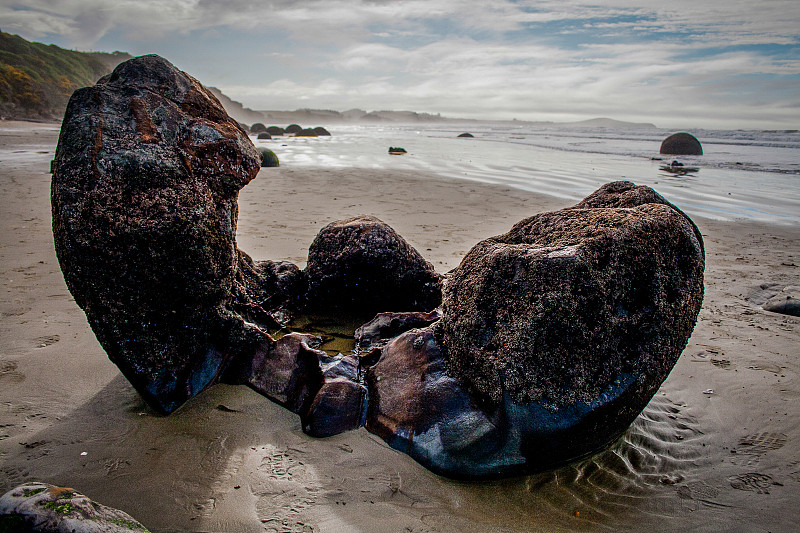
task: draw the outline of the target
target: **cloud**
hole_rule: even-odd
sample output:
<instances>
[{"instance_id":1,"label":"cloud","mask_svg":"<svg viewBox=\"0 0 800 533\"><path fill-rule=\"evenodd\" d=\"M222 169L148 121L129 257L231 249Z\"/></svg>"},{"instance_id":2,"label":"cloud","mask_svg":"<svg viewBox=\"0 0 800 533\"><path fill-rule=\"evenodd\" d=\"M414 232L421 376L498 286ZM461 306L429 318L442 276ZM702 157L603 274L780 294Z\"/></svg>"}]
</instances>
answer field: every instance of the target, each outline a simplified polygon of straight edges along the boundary
<instances>
[{"instance_id":1,"label":"cloud","mask_svg":"<svg viewBox=\"0 0 800 533\"><path fill-rule=\"evenodd\" d=\"M118 50L156 52L176 61L186 70L219 86L252 108L295 107L302 98L303 106L331 108L404 108L462 116L538 118L585 114L648 119L653 116L749 117L759 115L786 123L799 120L795 85L800 78L798 54L800 18L795 0L764 0L760 2L675 0L606 0L602 3L576 0L461 0L362 0L272 0L268 2L199 0L7 0L0 8L0 28L31 38L46 38L81 49L91 49L101 42Z\"/></svg>"}]
</instances>

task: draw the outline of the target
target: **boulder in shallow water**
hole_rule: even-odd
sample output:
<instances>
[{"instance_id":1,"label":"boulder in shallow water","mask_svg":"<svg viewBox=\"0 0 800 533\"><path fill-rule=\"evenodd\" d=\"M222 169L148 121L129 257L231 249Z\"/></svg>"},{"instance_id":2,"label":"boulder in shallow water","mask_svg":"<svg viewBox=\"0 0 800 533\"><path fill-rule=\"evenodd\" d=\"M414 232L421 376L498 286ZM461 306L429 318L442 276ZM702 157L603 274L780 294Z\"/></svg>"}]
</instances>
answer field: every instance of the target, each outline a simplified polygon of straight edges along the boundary
<instances>
[{"instance_id":1,"label":"boulder in shallow water","mask_svg":"<svg viewBox=\"0 0 800 533\"><path fill-rule=\"evenodd\" d=\"M12 533L38 532L57 533L146 533L148 529L125 512L94 502L84 495L70 488L59 487L45 483L31 482L19 486L0 496L0 531Z\"/></svg>"},{"instance_id":2,"label":"boulder in shallow water","mask_svg":"<svg viewBox=\"0 0 800 533\"><path fill-rule=\"evenodd\" d=\"M703 151L702 146L698 139L689 133L681 132L668 136L662 143L660 149L660 154L671 155L703 155Z\"/></svg>"},{"instance_id":3,"label":"boulder in shallow water","mask_svg":"<svg viewBox=\"0 0 800 533\"><path fill-rule=\"evenodd\" d=\"M331 135L329 131L326 128L319 126L314 128L313 127L314 132L319 136L329 136Z\"/></svg>"},{"instance_id":4,"label":"boulder in shallow water","mask_svg":"<svg viewBox=\"0 0 800 533\"><path fill-rule=\"evenodd\" d=\"M295 133L296 138L297 137L317 137L318 135L315 129L309 128L305 128Z\"/></svg>"},{"instance_id":5,"label":"boulder in shallow water","mask_svg":"<svg viewBox=\"0 0 800 533\"><path fill-rule=\"evenodd\" d=\"M310 246L307 265L305 271L308 284L308 298L306 304L310 310L325 309L353 310L361 312L430 310L438 306L441 300L441 286L442 278L424 258L387 224L372 216L361 215L356 217L331 223L322 229Z\"/></svg>"},{"instance_id":6,"label":"boulder in shallow water","mask_svg":"<svg viewBox=\"0 0 800 533\"><path fill-rule=\"evenodd\" d=\"M474 138L474 135L470 133L466 132L458 135L459 138Z\"/></svg>"},{"instance_id":7,"label":"boulder in shallow water","mask_svg":"<svg viewBox=\"0 0 800 533\"><path fill-rule=\"evenodd\" d=\"M300 125L296 124L289 124L285 129L285 133L294 134L295 134L303 130L303 129Z\"/></svg>"},{"instance_id":8,"label":"boulder in shallow water","mask_svg":"<svg viewBox=\"0 0 800 533\"><path fill-rule=\"evenodd\" d=\"M275 126L269 126L266 131L268 133L273 136L282 136L285 134L285 130L283 128Z\"/></svg>"},{"instance_id":9,"label":"boulder in shallow water","mask_svg":"<svg viewBox=\"0 0 800 533\"><path fill-rule=\"evenodd\" d=\"M229 308L239 258L235 241L238 191L258 174L260 158L245 132L225 112L218 100L201 84L160 57L151 55L126 61L94 86L75 91L66 111L55 156L52 183L52 207L55 247L67 286L111 359L150 405L162 412L169 412L217 380L239 348L230 340L262 335Z\"/></svg>"},{"instance_id":10,"label":"boulder in shallow water","mask_svg":"<svg viewBox=\"0 0 800 533\"><path fill-rule=\"evenodd\" d=\"M262 123L254 123L250 128L250 133L256 134L264 132L268 132L267 127Z\"/></svg>"}]
</instances>

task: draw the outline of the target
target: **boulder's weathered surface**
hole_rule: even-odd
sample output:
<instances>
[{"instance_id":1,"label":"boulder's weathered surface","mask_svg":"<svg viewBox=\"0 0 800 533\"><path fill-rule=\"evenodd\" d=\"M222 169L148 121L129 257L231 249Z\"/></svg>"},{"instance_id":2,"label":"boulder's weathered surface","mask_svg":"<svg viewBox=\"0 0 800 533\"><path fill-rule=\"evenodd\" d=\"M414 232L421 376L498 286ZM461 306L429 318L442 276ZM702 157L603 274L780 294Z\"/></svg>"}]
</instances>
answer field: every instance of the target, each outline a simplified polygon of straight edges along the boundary
<instances>
[{"instance_id":1,"label":"boulder's weathered surface","mask_svg":"<svg viewBox=\"0 0 800 533\"><path fill-rule=\"evenodd\" d=\"M629 181L618 181L605 184L572 207L581 209L590 208L630 208L649 203L662 204L669 206L682 215L692 226L700 246L704 250L704 244L701 233L693 221L684 212L668 201L660 194L650 187L637 185Z\"/></svg>"},{"instance_id":2,"label":"boulder's weathered surface","mask_svg":"<svg viewBox=\"0 0 800 533\"><path fill-rule=\"evenodd\" d=\"M689 339L702 301L704 258L697 232L686 216L664 203L646 203L629 207L574 208L538 215L519 222L507 233L476 244L450 276L444 288L441 320L426 328L405 333L384 346L379 362L367 372L370 403L366 427L434 471L453 477L494 477L545 469L596 451L618 437L643 409L670 371Z\"/></svg>"},{"instance_id":3,"label":"boulder's weathered surface","mask_svg":"<svg viewBox=\"0 0 800 533\"><path fill-rule=\"evenodd\" d=\"M285 130L283 128L276 126L269 126L266 130L270 135L275 136L281 136L285 134Z\"/></svg>"},{"instance_id":4,"label":"boulder's weathered surface","mask_svg":"<svg viewBox=\"0 0 800 533\"><path fill-rule=\"evenodd\" d=\"M326 128L319 126L314 128L313 127L314 132L319 136L329 136L331 135L329 131Z\"/></svg>"},{"instance_id":5,"label":"boulder's weathered surface","mask_svg":"<svg viewBox=\"0 0 800 533\"><path fill-rule=\"evenodd\" d=\"M671 135L662 141L660 149L660 154L671 155L703 155L702 146L698 139L689 133L682 132Z\"/></svg>"},{"instance_id":6,"label":"boulder's weathered surface","mask_svg":"<svg viewBox=\"0 0 800 533\"><path fill-rule=\"evenodd\" d=\"M313 309L357 309L363 312L430 310L438 306L441 300L441 286L442 278L424 258L388 225L374 217L363 215L331 223L323 228L310 246L307 266L305 270L308 282L308 298L306 304Z\"/></svg>"},{"instance_id":7,"label":"boulder's weathered surface","mask_svg":"<svg viewBox=\"0 0 800 533\"><path fill-rule=\"evenodd\" d=\"M70 488L59 487L43 483L33 482L21 485L9 491L0 497L0 531L12 533L40 532L53 533L147 533L148 529L125 512L94 502L84 495Z\"/></svg>"},{"instance_id":8,"label":"boulder's weathered surface","mask_svg":"<svg viewBox=\"0 0 800 533\"><path fill-rule=\"evenodd\" d=\"M258 174L260 157L244 131L227 115L215 97L197 81L158 56L143 56L123 63L94 86L78 90L72 96L65 115L53 166L52 191L53 228L56 250L66 283L79 306L83 308L97 337L111 359L153 408L168 413L217 379L237 350L228 338L260 334L229 308L239 258L235 241L238 191Z\"/></svg>"}]
</instances>

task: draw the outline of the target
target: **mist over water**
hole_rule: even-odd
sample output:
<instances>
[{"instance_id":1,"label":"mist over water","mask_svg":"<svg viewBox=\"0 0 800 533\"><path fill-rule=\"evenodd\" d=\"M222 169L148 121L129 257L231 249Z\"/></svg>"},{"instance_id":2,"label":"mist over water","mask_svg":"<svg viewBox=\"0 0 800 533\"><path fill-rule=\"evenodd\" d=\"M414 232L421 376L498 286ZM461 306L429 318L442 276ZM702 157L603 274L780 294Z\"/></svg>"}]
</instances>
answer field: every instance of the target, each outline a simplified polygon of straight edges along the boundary
<instances>
[{"instance_id":1,"label":"mist over water","mask_svg":"<svg viewBox=\"0 0 800 533\"><path fill-rule=\"evenodd\" d=\"M283 165L401 169L432 172L449 178L495 184L577 201L607 182L623 179L650 186L691 215L720 220L746 219L777 223L800 223L800 133L796 131L743 131L707 130L691 131L703 144L704 156L661 156L659 152L661 141L675 131L658 129L587 128L476 123L459 125L367 125L331 127L332 137L306 138L280 137L255 143L270 147L277 153ZM388 146L402 146L408 153L401 156L388 155ZM678 173L666 169L674 159L683 164ZM461 132L471 132L475 138L457 138Z\"/></svg>"}]
</instances>

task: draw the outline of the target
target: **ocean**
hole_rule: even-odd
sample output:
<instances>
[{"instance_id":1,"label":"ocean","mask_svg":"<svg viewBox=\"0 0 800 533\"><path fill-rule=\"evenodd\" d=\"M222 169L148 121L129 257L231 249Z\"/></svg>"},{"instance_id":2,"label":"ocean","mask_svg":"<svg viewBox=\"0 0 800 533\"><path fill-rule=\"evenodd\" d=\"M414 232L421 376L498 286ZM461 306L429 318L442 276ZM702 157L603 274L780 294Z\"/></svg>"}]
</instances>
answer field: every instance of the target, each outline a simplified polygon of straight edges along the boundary
<instances>
[{"instance_id":1,"label":"ocean","mask_svg":"<svg viewBox=\"0 0 800 533\"><path fill-rule=\"evenodd\" d=\"M483 123L451 125L346 125L329 127L332 137L283 137L253 142L274 149L283 165L401 169L432 172L449 178L495 184L577 201L607 182L624 179L652 187L690 215L729 221L742 219L785 224L800 223L800 135L799 131L690 130L703 146L703 156L661 156L659 152L661 141L676 131L667 129L548 126ZM403 147L408 152L400 156L387 154L389 146ZM463 132L472 133L474 138L457 138ZM683 167L672 168L671 161L678 161Z\"/></svg>"}]
</instances>

